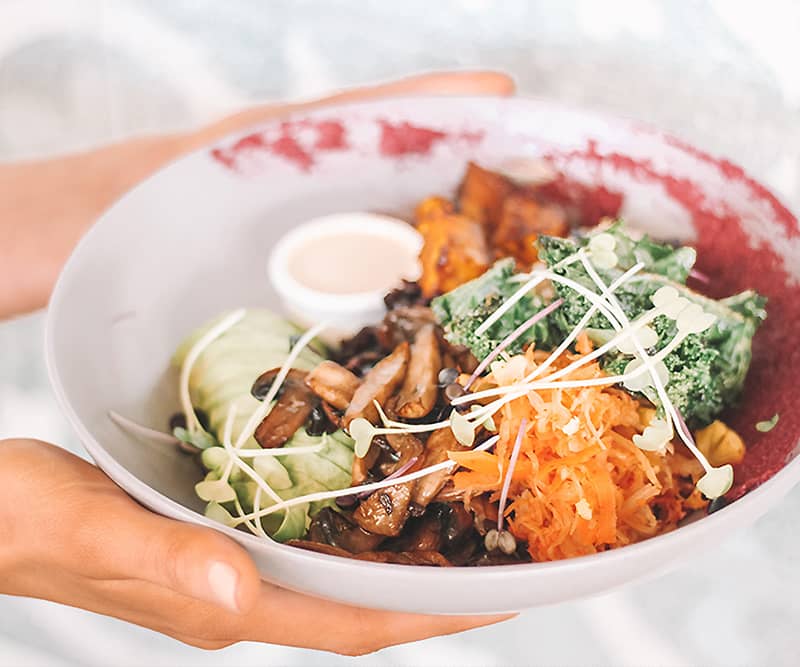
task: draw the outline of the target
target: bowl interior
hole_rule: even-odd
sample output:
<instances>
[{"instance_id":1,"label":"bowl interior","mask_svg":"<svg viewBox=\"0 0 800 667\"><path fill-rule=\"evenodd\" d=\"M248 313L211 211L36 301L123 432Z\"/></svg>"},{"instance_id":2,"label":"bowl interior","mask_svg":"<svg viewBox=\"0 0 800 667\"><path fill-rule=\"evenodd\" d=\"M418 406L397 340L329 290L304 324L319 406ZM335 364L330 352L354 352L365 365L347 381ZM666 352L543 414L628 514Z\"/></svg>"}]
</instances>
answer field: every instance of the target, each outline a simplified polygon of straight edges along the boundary
<instances>
[{"instance_id":1,"label":"bowl interior","mask_svg":"<svg viewBox=\"0 0 800 667\"><path fill-rule=\"evenodd\" d=\"M48 354L54 386L87 447L98 461L111 459L148 487L190 509L203 511L192 490L200 471L190 456L128 436L106 417L109 409L161 430L178 406L170 358L180 340L195 327L220 312L240 306L279 307L268 282L266 267L270 249L291 226L314 217L341 211L368 210L408 217L415 204L428 194L452 194L470 158L490 166L510 157L544 157L559 171L562 193L587 207L617 206L628 221L660 238L690 241L698 247L700 270L712 277L706 291L717 297L753 287L770 297L769 318L756 338L753 364L742 405L726 417L750 446L746 461L736 470L736 496L768 479L794 455L799 428L791 409L792 390L800 369L800 350L793 340L800 314L795 285L800 273L797 220L767 192L733 165L713 159L670 137L635 124L533 100L426 99L418 98L339 107L263 127L183 158L133 190L107 212L81 243L65 269L52 300L48 328ZM758 433L753 424L778 412L782 417L772 432Z\"/></svg>"}]
</instances>

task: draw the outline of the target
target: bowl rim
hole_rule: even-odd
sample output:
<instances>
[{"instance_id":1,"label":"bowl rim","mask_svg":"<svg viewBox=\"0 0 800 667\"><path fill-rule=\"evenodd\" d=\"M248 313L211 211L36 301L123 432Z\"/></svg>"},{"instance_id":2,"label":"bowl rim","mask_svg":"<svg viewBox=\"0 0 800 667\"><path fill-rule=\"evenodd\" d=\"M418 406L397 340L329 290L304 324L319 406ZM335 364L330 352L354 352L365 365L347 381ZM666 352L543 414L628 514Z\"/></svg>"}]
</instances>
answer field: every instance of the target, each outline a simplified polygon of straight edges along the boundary
<instances>
[{"instance_id":1,"label":"bowl rim","mask_svg":"<svg viewBox=\"0 0 800 667\"><path fill-rule=\"evenodd\" d=\"M786 210L796 221L796 216L774 193L737 164L723 157L713 155L674 135L638 119L537 96L504 97L451 95L406 95L402 96L336 103L288 113L275 118L249 125L181 155L163 165L126 192L99 216L79 240L59 273L47 306L44 344L47 373L57 402L83 446L101 470L128 494L164 516L206 526L227 535L244 546L257 550L272 550L291 555L295 561L321 562L341 568L357 567L387 573L414 572L414 577L459 578L463 572L474 572L471 577L495 578L513 573L532 576L558 570L564 573L577 573L599 562L609 567L625 559L640 556L687 541L701 530L736 523L754 505L758 516L769 510L769 498L784 496L800 479L800 456L795 456L769 478L720 510L674 530L622 547L598 553L553 561L483 566L479 568L460 567L442 568L364 561L314 552L264 539L216 522L168 497L131 473L106 450L83 423L70 402L59 374L54 341L57 314L63 307L62 299L68 274L78 262L96 233L130 197L166 171L176 168L233 138L240 138L293 120L335 115L339 111L374 108L378 109L415 102L426 104L532 106L594 117L627 132L644 133L664 142L694 160L709 161L718 166L723 161L737 168L748 181L763 189L757 196Z\"/></svg>"}]
</instances>

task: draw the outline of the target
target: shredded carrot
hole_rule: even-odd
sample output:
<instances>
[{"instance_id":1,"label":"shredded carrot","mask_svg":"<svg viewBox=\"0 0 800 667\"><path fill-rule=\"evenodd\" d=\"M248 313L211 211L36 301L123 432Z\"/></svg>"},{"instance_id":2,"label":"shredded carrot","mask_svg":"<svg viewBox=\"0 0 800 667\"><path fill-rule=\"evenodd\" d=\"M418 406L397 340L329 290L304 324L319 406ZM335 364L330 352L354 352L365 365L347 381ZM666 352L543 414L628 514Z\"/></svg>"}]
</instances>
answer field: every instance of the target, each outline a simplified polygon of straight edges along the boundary
<instances>
[{"instance_id":1,"label":"shredded carrot","mask_svg":"<svg viewBox=\"0 0 800 667\"><path fill-rule=\"evenodd\" d=\"M450 452L449 457L460 465L453 479L455 489L462 491L466 500L487 492L492 503L497 500L508 465L513 443L523 418L528 422L512 477L506 514L509 528L517 538L526 541L532 559L542 561L585 555L627 544L671 528L684 516L683 497L676 490L668 455L642 451L632 441L632 436L644 430L639 402L625 391L601 386L538 390L505 405L495 417L500 437L494 452ZM578 354L566 353L552 365L559 369L593 349L586 336L579 339ZM565 379L589 379L604 375L597 362L584 365ZM524 354L529 372L543 359L541 352L530 349ZM490 386L500 384L491 374L487 379Z\"/></svg>"}]
</instances>

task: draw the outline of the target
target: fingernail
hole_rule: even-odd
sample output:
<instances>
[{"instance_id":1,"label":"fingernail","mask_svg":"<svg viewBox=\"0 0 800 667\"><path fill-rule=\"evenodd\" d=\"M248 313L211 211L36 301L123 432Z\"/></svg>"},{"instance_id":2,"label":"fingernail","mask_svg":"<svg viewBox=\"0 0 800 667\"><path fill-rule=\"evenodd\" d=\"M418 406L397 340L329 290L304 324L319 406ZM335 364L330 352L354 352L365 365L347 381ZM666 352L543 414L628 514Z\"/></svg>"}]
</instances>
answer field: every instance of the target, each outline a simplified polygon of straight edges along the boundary
<instances>
[{"instance_id":1,"label":"fingernail","mask_svg":"<svg viewBox=\"0 0 800 667\"><path fill-rule=\"evenodd\" d=\"M237 600L237 594L238 574L231 566L222 562L216 561L211 563L208 570L208 584L213 596L219 604L237 613L240 611Z\"/></svg>"}]
</instances>

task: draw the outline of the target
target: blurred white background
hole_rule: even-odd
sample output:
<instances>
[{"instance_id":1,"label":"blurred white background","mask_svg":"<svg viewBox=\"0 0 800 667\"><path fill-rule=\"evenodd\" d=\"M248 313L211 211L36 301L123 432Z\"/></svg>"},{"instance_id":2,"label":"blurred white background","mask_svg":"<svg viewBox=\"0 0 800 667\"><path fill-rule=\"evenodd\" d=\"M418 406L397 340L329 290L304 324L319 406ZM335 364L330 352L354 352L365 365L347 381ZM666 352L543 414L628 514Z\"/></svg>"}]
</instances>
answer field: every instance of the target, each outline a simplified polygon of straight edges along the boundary
<instances>
[{"instance_id":1,"label":"blurred white background","mask_svg":"<svg viewBox=\"0 0 800 667\"><path fill-rule=\"evenodd\" d=\"M501 67L516 76L521 94L550 97L641 119L669 130L714 153L734 159L774 189L795 213L800 209L800 4L795 0L604 0L457 0L386 2L375 0L0 0L0 161L11 161L83 149L133 134L196 125L255 100L313 96L338 87L404 75L423 68ZM66 665L379 665L496 666L531 665L797 665L800 652L800 575L798 571L800 490L796 489L779 508L699 561L654 581L596 599L531 611L500 627L389 650L357 660L249 644L209 654L126 624L45 603L0 597L0 666ZM39 314L0 325L0 437L31 435L79 448L56 406L47 384L42 351L43 317Z\"/></svg>"}]
</instances>

